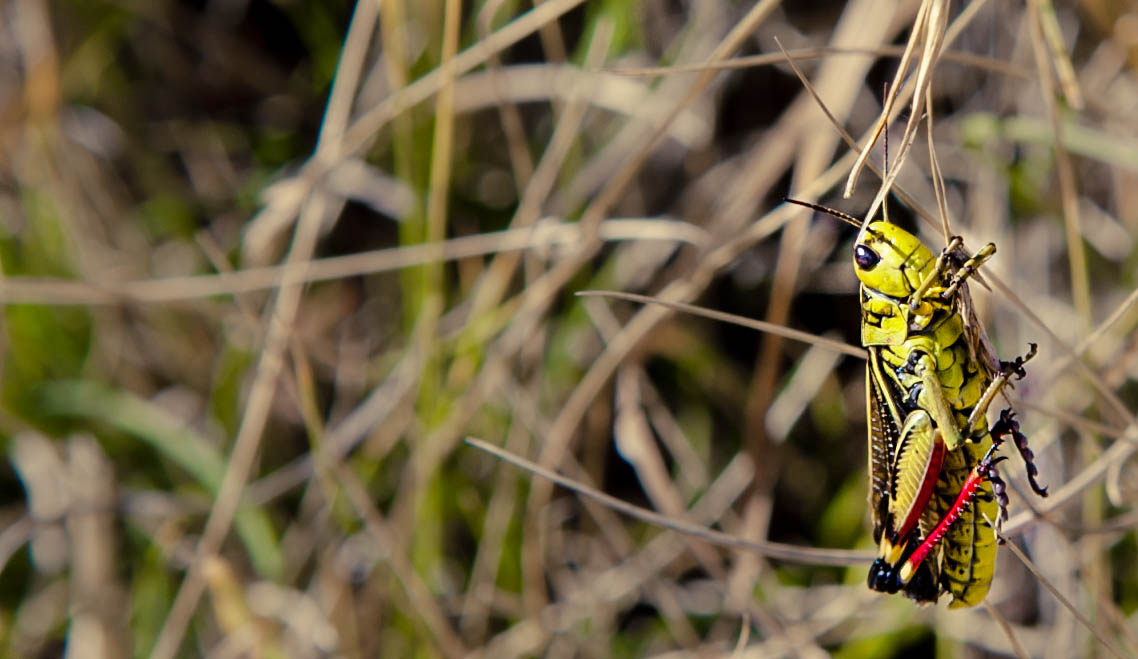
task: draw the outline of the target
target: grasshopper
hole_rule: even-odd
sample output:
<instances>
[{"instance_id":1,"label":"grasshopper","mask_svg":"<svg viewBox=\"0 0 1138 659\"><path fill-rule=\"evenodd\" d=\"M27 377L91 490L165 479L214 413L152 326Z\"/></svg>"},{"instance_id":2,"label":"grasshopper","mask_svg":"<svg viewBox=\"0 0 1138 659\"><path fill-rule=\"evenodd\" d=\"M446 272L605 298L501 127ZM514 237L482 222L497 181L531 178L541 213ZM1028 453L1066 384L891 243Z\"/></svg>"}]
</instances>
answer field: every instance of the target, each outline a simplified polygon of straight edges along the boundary
<instances>
[{"instance_id":1,"label":"grasshopper","mask_svg":"<svg viewBox=\"0 0 1138 659\"><path fill-rule=\"evenodd\" d=\"M1007 518L1005 485L996 469L998 445L1010 437L1024 461L1030 485L1039 496L1046 496L1046 488L1039 487L1034 457L1011 409L1002 410L999 420L989 427L986 415L997 395L1014 379L1025 377L1024 364L1036 354L1035 343L1026 355L1007 363L998 360L973 310L966 282L997 250L991 242L969 258L963 251L961 238L954 237L938 257L914 235L887 221L874 221L862 228L854 247L853 262L860 282L861 339L868 352L866 375L868 434L869 502L878 554L866 580L871 589L889 593L901 592L918 603L934 603L945 591L953 596L950 608L974 606L984 599L992 582L997 548L997 526ZM819 206L790 199L786 201L820 210L861 227L857 218Z\"/></svg>"}]
</instances>

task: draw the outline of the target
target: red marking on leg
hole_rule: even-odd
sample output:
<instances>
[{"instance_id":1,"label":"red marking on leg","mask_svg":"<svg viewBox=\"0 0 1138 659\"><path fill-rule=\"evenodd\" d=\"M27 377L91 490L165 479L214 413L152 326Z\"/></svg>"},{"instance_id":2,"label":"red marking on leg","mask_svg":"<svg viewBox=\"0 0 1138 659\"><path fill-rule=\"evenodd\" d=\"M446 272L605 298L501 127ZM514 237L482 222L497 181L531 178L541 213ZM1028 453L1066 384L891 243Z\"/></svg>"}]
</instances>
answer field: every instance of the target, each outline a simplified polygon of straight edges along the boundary
<instances>
[{"instance_id":1,"label":"red marking on leg","mask_svg":"<svg viewBox=\"0 0 1138 659\"><path fill-rule=\"evenodd\" d=\"M946 452L946 447L938 433L920 488L917 495L900 527L894 533L894 544L907 536L911 530L915 527L924 511L933 492L941 470Z\"/></svg>"},{"instance_id":2,"label":"red marking on leg","mask_svg":"<svg viewBox=\"0 0 1138 659\"><path fill-rule=\"evenodd\" d=\"M909 557L908 562L910 570L915 570L947 532L950 527L957 519L966 506L970 504L975 495L978 488L985 478L984 474L988 466L988 460L985 459L971 471L952 507L947 512L935 528Z\"/></svg>"}]
</instances>

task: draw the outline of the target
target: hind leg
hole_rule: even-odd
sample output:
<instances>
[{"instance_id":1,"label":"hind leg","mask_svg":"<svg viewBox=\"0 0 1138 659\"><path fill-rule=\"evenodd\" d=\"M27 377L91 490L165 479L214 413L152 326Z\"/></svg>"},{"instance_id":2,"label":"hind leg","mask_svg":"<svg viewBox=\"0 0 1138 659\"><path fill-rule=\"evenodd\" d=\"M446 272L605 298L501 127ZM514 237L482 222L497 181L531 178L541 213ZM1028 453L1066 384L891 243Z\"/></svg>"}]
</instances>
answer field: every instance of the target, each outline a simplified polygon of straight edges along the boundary
<instances>
[{"instance_id":1,"label":"hind leg","mask_svg":"<svg viewBox=\"0 0 1138 659\"><path fill-rule=\"evenodd\" d=\"M1006 507L1007 503L1006 486L995 466L1005 458L994 455L1003 441L997 437L993 437L993 443L982 459L971 471L955 501L932 532L927 536L901 567L898 578L903 582L908 581L916 569L943 538L962 513L974 500L980 492L980 486L986 480L991 482L1000 510L998 524L1007 518Z\"/></svg>"}]
</instances>

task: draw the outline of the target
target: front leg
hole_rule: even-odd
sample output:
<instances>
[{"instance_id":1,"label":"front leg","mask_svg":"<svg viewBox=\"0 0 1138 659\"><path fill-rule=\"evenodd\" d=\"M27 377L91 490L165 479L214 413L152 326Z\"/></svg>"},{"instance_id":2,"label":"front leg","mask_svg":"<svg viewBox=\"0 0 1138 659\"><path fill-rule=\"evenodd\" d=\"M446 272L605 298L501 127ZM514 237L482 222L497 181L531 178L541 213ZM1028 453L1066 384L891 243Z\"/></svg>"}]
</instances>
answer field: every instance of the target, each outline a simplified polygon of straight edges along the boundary
<instances>
[{"instance_id":1,"label":"front leg","mask_svg":"<svg viewBox=\"0 0 1138 659\"><path fill-rule=\"evenodd\" d=\"M936 260L932 270L921 283L916 290L910 297L909 307L911 311L916 311L925 295L929 290L942 281L948 269L949 261L953 252L962 246L964 240L959 236L953 236L949 243Z\"/></svg>"},{"instance_id":2,"label":"front leg","mask_svg":"<svg viewBox=\"0 0 1138 659\"><path fill-rule=\"evenodd\" d=\"M954 252L962 247L963 241L960 236L953 236L948 244L938 257L930 274L924 279L910 298L909 306L914 312L918 307L926 294L944 279ZM992 243L988 243L962 265L955 273L949 282L948 286L939 292L939 297L944 300L951 300L959 286L965 282L976 272L978 268L991 258L996 253L996 246Z\"/></svg>"},{"instance_id":3,"label":"front leg","mask_svg":"<svg viewBox=\"0 0 1138 659\"><path fill-rule=\"evenodd\" d=\"M981 248L977 253L967 260L955 274L952 279L949 285L941 294L942 299L951 300L958 287L974 274L979 267L993 256L996 251L996 247L994 243L988 243L985 247Z\"/></svg>"}]
</instances>

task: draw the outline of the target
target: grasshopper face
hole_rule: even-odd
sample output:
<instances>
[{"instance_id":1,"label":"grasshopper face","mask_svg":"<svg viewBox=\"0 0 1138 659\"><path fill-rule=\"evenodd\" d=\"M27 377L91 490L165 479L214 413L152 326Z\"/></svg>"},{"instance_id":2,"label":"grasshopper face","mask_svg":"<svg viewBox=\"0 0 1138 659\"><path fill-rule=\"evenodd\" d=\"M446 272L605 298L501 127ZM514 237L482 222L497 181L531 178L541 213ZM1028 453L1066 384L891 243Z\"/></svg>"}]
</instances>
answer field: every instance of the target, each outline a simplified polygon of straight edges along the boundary
<instances>
[{"instance_id":1,"label":"grasshopper face","mask_svg":"<svg viewBox=\"0 0 1138 659\"><path fill-rule=\"evenodd\" d=\"M888 297L907 300L935 267L935 258L932 252L914 235L891 223L879 221L868 224L854 248L855 273L865 287Z\"/></svg>"}]
</instances>

